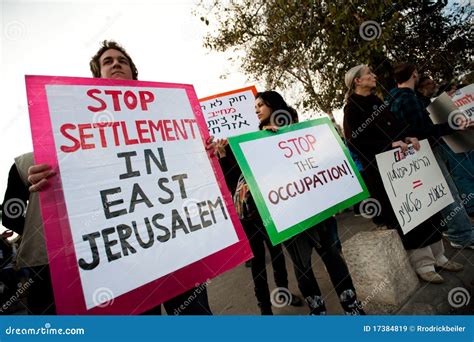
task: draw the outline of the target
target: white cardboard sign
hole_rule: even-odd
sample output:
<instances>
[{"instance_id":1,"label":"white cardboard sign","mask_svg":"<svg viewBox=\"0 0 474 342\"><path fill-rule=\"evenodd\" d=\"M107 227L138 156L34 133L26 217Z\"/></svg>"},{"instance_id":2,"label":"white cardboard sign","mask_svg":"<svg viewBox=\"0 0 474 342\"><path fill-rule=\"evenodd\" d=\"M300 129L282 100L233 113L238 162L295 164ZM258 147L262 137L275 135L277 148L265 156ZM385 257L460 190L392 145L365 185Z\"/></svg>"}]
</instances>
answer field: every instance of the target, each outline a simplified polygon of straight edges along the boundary
<instances>
[{"instance_id":1,"label":"white cardboard sign","mask_svg":"<svg viewBox=\"0 0 474 342\"><path fill-rule=\"evenodd\" d=\"M254 86L250 87L244 88L207 97L199 100L200 102L202 111L208 127L209 134L217 139L225 139L229 137L259 130L259 122L255 110L255 100L256 90Z\"/></svg>"},{"instance_id":2,"label":"white cardboard sign","mask_svg":"<svg viewBox=\"0 0 474 342\"><path fill-rule=\"evenodd\" d=\"M411 145L407 151L403 153L398 149L389 151L376 155L377 164L382 178L385 189L402 230L405 234L445 207L453 202L453 198L444 177L427 140L422 140L420 143L420 151L415 151Z\"/></svg>"}]
</instances>

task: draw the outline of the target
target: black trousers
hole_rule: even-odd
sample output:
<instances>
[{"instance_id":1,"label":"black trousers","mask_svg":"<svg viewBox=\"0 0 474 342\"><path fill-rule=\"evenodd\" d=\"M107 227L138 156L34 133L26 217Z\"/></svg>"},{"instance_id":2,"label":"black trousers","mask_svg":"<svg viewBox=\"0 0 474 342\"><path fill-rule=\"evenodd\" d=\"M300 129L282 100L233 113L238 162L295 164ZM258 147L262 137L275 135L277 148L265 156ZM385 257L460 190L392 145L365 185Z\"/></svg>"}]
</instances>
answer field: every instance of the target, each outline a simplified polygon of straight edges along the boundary
<instances>
[{"instance_id":1,"label":"black trousers","mask_svg":"<svg viewBox=\"0 0 474 342\"><path fill-rule=\"evenodd\" d=\"M254 257L251 261L251 269L255 292L259 307L271 307L270 294L267 275L265 259L265 244L270 253L275 282L278 287L288 288L288 275L285 262L285 259L281 245L273 246L261 220L246 221L242 220L242 224L248 238Z\"/></svg>"},{"instance_id":2,"label":"black trousers","mask_svg":"<svg viewBox=\"0 0 474 342\"><path fill-rule=\"evenodd\" d=\"M168 316L175 315L213 315L209 305L208 298L207 289L205 285L200 285L181 294L163 303L166 312ZM142 315L161 315L161 305L142 313Z\"/></svg>"},{"instance_id":3,"label":"black trousers","mask_svg":"<svg viewBox=\"0 0 474 342\"><path fill-rule=\"evenodd\" d=\"M8 269L0 269L0 283L3 283L4 286L3 291L0 295L0 315L7 310L10 305L14 304L14 302L18 300L16 292L17 292L19 280L16 269L10 268Z\"/></svg>"},{"instance_id":4,"label":"black trousers","mask_svg":"<svg viewBox=\"0 0 474 342\"><path fill-rule=\"evenodd\" d=\"M355 292L354 286L342 252L341 244L337 232L337 223L336 218L332 217L284 242L284 244L292 259L299 288L305 298L317 296L321 296L321 292L316 279L312 267L311 256L314 247L324 262L332 283L339 297L345 290L352 290Z\"/></svg>"},{"instance_id":5,"label":"black trousers","mask_svg":"<svg viewBox=\"0 0 474 342\"><path fill-rule=\"evenodd\" d=\"M32 284L28 290L27 303L28 313L34 315L55 315L56 311L50 273L48 265L29 268L30 277L32 280ZM168 315L212 315L208 300L207 290L206 286L201 285L167 301L163 305ZM142 314L145 315L161 315L161 305L158 306Z\"/></svg>"},{"instance_id":6,"label":"black trousers","mask_svg":"<svg viewBox=\"0 0 474 342\"><path fill-rule=\"evenodd\" d=\"M56 315L56 310L49 266L47 264L42 266L37 266L28 268L29 278L31 281L31 285L28 289L27 302L27 306L28 314L35 315Z\"/></svg>"}]
</instances>

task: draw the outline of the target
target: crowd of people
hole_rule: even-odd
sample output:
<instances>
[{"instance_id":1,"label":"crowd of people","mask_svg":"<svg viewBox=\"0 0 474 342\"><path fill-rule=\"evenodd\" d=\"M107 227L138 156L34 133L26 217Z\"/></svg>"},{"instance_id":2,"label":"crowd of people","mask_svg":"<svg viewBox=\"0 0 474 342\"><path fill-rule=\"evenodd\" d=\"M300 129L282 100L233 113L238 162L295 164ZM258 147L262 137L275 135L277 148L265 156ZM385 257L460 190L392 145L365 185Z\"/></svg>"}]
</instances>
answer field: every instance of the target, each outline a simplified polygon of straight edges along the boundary
<instances>
[{"instance_id":1,"label":"crowd of people","mask_svg":"<svg viewBox=\"0 0 474 342\"><path fill-rule=\"evenodd\" d=\"M443 214L444 218L457 207L462 208L458 216L447 224L447 232L453 247L461 248L465 247L473 249L474 245L474 230L470 219L459 197L458 191L442 158L443 148L449 149L440 137L457 132L455 128L451 128L448 123L436 125L432 123L426 110L426 105L415 92L415 87L418 83L419 76L415 66L409 63L402 63L394 67L394 76L398 87L391 90L384 102L373 92L376 85L376 76L367 65L356 66L346 73L345 82L348 89L344 111L344 134L351 152L356 155L363 165L365 181L371 194L381 205L380 217L386 226L398 230L404 246L408 253L410 261L420 278L431 283L442 283L443 279L436 271L435 267L457 272L464 268L461 264L448 260L444 254L444 248L442 239L443 227ZM428 219L406 234L402 232L383 185L375 159L375 155L397 147L406 150L409 143L413 144L415 149L419 149L418 139L428 139L455 200L453 203ZM374 119L370 125L362 131L358 130L369 117ZM467 129L467 124L459 129Z\"/></svg>"},{"instance_id":2,"label":"crowd of people","mask_svg":"<svg viewBox=\"0 0 474 342\"><path fill-rule=\"evenodd\" d=\"M474 249L474 230L471 219L473 211L468 212L459 194L472 192L472 162L470 153L461 156L452 152L441 138L458 131L447 124L433 124L429 118L426 108L436 91L434 80L427 76L420 77L415 65L403 62L394 68L394 77L398 86L389 93L384 101L376 95L377 77L366 64L352 67L345 75L347 90L344 112L344 138L353 157L358 160L361 173L372 197L381 203L381 214L375 218L376 223L398 231L413 267L423 281L440 284L443 280L437 268L455 272L463 270L463 265L447 259L444 253L443 233L454 248ZM349 315L365 315L343 255L335 216L331 217L276 246L272 245L247 184L226 139L215 140L211 137L205 144L211 158L218 158L228 187L233 197L235 208L248 239L254 257L249 264L254 285L256 301L262 315L273 315L265 258L265 245L269 251L276 285L280 291L288 291L288 273L285 260L285 249L291 260L299 289L311 315L323 315L327 312L324 298L315 276L311 259L313 248L320 255L345 313ZM2 214L2 225L22 236L19 248L13 253L6 236L2 236L2 281L11 293L18 282L7 280L6 275L12 277L6 266L27 270L33 281L27 296L27 311L32 314L56 314L39 202L38 192L46 187L49 178L57 175L50 165L34 163L32 152L16 157L10 170L4 204L14 198L24 202L25 215L11 216ZM375 159L377 154L396 148L405 151L410 143L417 150L421 139L428 139L455 201L406 234L402 232L382 183ZM125 49L113 41L104 41L100 49L91 59L90 67L95 78L138 80L138 69ZM298 122L298 113L276 92L272 90L256 93L255 108L260 130L278 131L280 122L271 114L283 111L289 114L293 123ZM212 311L209 305L206 287L201 291L190 290L162 304L167 313L173 315L178 307L181 315L211 315ZM300 306L304 303L299 295L290 293L289 305ZM459 163L464 163L471 177L456 173ZM196 298L183 308L182 304L191 293L197 293ZM161 314L161 305L143 314ZM458 129L472 129L471 122L465 122ZM359 130L369 117L373 120L365 129ZM445 220L457 208L456 215ZM15 253L15 265L11 262Z\"/></svg>"}]
</instances>

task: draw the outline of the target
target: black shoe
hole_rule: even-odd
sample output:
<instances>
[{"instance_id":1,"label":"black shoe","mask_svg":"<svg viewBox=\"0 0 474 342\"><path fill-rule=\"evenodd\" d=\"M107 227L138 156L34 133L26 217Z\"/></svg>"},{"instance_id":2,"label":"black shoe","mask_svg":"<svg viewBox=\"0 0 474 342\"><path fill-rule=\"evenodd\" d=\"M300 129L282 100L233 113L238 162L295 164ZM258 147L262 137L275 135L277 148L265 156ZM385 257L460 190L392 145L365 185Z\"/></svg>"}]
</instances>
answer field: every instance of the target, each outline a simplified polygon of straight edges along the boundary
<instances>
[{"instance_id":1,"label":"black shoe","mask_svg":"<svg viewBox=\"0 0 474 342\"><path fill-rule=\"evenodd\" d=\"M245 267L250 268L251 268L252 262L251 258L249 261L248 259L245 263Z\"/></svg>"},{"instance_id":2,"label":"black shoe","mask_svg":"<svg viewBox=\"0 0 474 342\"><path fill-rule=\"evenodd\" d=\"M271 306L260 306L261 315L273 315L272 308L271 310Z\"/></svg>"},{"instance_id":3,"label":"black shoe","mask_svg":"<svg viewBox=\"0 0 474 342\"><path fill-rule=\"evenodd\" d=\"M327 314L326 309L324 302L324 301L321 296L320 296L314 295L316 296L310 296L305 299L310 309L310 315L325 315Z\"/></svg>"},{"instance_id":4,"label":"black shoe","mask_svg":"<svg viewBox=\"0 0 474 342\"><path fill-rule=\"evenodd\" d=\"M361 303L357 301L357 298L355 293L352 289L348 289L343 292L340 296L341 306L342 306L344 310L346 315L366 315L365 311L362 308Z\"/></svg>"}]
</instances>

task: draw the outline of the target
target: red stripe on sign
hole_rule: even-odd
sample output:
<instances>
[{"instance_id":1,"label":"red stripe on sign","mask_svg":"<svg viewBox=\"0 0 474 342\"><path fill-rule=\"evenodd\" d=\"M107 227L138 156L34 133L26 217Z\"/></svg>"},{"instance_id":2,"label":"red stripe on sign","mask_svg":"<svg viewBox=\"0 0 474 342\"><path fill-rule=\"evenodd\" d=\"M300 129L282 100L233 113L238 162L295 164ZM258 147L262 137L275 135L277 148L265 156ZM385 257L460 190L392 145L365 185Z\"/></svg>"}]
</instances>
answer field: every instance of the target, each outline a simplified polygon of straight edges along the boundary
<instances>
[{"instance_id":1,"label":"red stripe on sign","mask_svg":"<svg viewBox=\"0 0 474 342\"><path fill-rule=\"evenodd\" d=\"M424 184L422 182L421 180L417 180L412 182L413 188L414 189Z\"/></svg>"}]
</instances>

